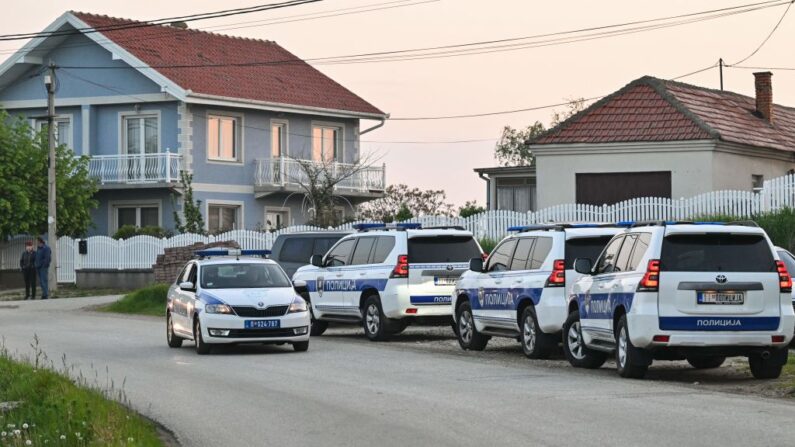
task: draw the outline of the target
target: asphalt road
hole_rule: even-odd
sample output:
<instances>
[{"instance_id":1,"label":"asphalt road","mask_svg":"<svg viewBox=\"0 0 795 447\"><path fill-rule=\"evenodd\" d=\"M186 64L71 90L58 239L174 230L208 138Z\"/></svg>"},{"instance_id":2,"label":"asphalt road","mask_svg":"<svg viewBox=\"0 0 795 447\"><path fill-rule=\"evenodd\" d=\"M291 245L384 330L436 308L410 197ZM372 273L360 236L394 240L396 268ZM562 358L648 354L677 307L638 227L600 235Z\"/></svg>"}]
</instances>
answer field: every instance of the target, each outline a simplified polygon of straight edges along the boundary
<instances>
[{"instance_id":1,"label":"asphalt road","mask_svg":"<svg viewBox=\"0 0 795 447\"><path fill-rule=\"evenodd\" d=\"M792 446L795 438L795 405L787 401L716 392L685 384L657 380L637 381L619 379L611 370L583 371L562 366L563 361L533 362L522 358L519 350L506 343L484 353L462 353L442 328L430 333L410 332L391 343L370 343L355 330L334 330L327 336L313 338L308 353L294 353L290 347L236 347L203 357L196 356L190 343L177 350L166 347L163 320L143 317L125 317L86 311L82 307L112 300L107 297L0 303L0 333L8 349L28 354L35 333L48 356L59 364L62 354L88 377L97 371L102 382L107 370L116 384L124 383L125 394L139 411L171 428L185 446L365 446L571 445L652 446Z\"/></svg>"}]
</instances>

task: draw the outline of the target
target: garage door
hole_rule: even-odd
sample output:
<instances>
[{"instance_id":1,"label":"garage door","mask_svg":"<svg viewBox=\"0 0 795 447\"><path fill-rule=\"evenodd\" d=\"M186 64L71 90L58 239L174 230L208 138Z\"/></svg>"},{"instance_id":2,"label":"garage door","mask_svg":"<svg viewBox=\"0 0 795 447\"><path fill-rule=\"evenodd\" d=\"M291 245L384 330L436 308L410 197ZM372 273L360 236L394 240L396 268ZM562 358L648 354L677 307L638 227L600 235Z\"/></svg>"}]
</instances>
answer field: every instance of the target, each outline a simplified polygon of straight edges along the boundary
<instances>
[{"instance_id":1,"label":"garage door","mask_svg":"<svg viewBox=\"0 0 795 447\"><path fill-rule=\"evenodd\" d=\"M593 173L576 173L576 197L577 203L597 205L611 204L630 199L642 197L656 197L671 198L671 171L660 171L656 172Z\"/></svg>"}]
</instances>

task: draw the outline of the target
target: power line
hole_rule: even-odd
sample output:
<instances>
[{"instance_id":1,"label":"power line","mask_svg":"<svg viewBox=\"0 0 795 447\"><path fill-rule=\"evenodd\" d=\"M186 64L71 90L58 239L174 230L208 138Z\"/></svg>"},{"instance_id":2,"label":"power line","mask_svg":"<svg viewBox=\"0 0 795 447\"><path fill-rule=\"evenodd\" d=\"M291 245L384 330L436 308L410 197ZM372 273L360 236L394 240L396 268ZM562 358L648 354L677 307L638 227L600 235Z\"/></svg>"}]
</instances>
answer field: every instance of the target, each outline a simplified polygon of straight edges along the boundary
<instances>
[{"instance_id":1,"label":"power line","mask_svg":"<svg viewBox=\"0 0 795 447\"><path fill-rule=\"evenodd\" d=\"M123 69L140 68L167 69L217 67L240 67L311 63L319 65L384 62L442 58L507 51L572 43L636 33L689 24L790 4L790 1L775 0L667 17L551 33L496 40L491 40L450 45L332 56L303 59L294 58L281 60L253 61L234 63L170 64L139 66L68 66L63 68L80 69ZM686 19L670 23L658 23L631 28L603 31L603 29L625 27L629 25L668 21L682 18ZM556 36L565 36L540 41L522 42L528 40ZM599 32L577 36L566 36L595 30Z\"/></svg>"},{"instance_id":2,"label":"power line","mask_svg":"<svg viewBox=\"0 0 795 447\"><path fill-rule=\"evenodd\" d=\"M56 36L67 36L81 34L137 28L150 27L175 22L186 22L239 15L284 8L319 2L325 0L289 0L281 3L263 4L249 7L230 9L218 11L157 19L146 21L130 21L125 23L96 27L78 28L61 31L10 34L0 35L0 41L22 40L51 37Z\"/></svg>"},{"instance_id":3,"label":"power line","mask_svg":"<svg viewBox=\"0 0 795 447\"><path fill-rule=\"evenodd\" d=\"M729 67L740 64L746 61L755 55L766 44L776 31L779 27L786 16L792 5L795 0L790 1L785 10L777 22L769 33L765 38L749 55L744 58L733 64L728 65Z\"/></svg>"}]
</instances>

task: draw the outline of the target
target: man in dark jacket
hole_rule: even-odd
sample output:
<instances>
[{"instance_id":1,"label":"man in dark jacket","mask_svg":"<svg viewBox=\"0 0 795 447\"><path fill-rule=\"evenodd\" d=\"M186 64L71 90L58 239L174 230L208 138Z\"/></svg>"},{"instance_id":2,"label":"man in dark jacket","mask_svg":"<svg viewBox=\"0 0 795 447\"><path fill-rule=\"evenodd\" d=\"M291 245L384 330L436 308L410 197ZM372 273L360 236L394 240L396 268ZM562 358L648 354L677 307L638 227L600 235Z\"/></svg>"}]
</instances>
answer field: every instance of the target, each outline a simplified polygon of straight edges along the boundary
<instances>
[{"instance_id":1,"label":"man in dark jacket","mask_svg":"<svg viewBox=\"0 0 795 447\"><path fill-rule=\"evenodd\" d=\"M36 283L37 279L36 276L35 259L36 253L33 249L33 241L27 241L25 245L25 249L22 253L20 260L20 269L23 275L25 286L25 300L31 299L35 299L36 291Z\"/></svg>"},{"instance_id":2,"label":"man in dark jacket","mask_svg":"<svg viewBox=\"0 0 795 447\"><path fill-rule=\"evenodd\" d=\"M48 272L51 261L51 250L42 238L38 238L38 249L36 252L34 264L42 291L42 300L48 299L48 294L49 290L48 285Z\"/></svg>"}]
</instances>

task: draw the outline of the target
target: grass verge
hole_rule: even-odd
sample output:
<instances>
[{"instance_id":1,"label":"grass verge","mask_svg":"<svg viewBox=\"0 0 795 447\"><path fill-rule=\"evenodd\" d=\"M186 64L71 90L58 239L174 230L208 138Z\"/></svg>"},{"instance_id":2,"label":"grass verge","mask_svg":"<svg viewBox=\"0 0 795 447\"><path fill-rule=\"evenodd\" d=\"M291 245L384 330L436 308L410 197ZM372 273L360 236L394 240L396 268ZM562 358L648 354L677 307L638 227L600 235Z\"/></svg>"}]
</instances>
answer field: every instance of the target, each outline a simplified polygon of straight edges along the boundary
<instances>
[{"instance_id":1,"label":"grass verge","mask_svg":"<svg viewBox=\"0 0 795 447\"><path fill-rule=\"evenodd\" d=\"M53 292L50 297L55 299L62 298L91 297L123 294L129 292L129 289L106 289L108 288L93 289L79 288L73 285L59 284L57 291ZM5 301L22 300L24 297L24 289L15 289L13 290L0 291L0 301ZM37 287L37 292L36 300L40 299L41 290Z\"/></svg>"},{"instance_id":2,"label":"grass verge","mask_svg":"<svg viewBox=\"0 0 795 447\"><path fill-rule=\"evenodd\" d=\"M783 388L786 396L791 397L795 397L795 351L790 351L790 355L787 363L784 367L780 379L782 388Z\"/></svg>"},{"instance_id":3,"label":"grass verge","mask_svg":"<svg viewBox=\"0 0 795 447\"><path fill-rule=\"evenodd\" d=\"M98 309L102 311L129 314L133 314L155 316L163 316L165 312L166 301L169 285L165 284L157 284L130 292L120 300Z\"/></svg>"},{"instance_id":4,"label":"grass verge","mask_svg":"<svg viewBox=\"0 0 795 447\"><path fill-rule=\"evenodd\" d=\"M20 360L13 358L6 349L0 347L0 446L78 446L101 445L126 446L164 446L154 424L118 402L126 402L123 390L114 390L112 385L103 390L97 385L91 385L82 375L73 381L68 375L70 368L64 365L64 374L42 366L46 363L46 356L37 348L38 340L32 345L37 353L34 360Z\"/></svg>"}]
</instances>

